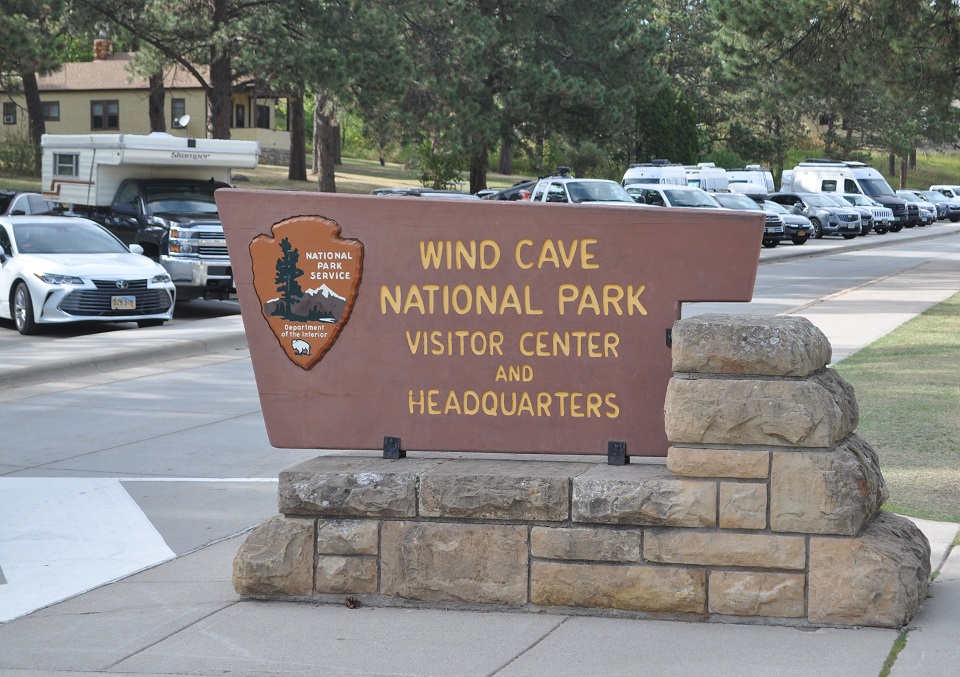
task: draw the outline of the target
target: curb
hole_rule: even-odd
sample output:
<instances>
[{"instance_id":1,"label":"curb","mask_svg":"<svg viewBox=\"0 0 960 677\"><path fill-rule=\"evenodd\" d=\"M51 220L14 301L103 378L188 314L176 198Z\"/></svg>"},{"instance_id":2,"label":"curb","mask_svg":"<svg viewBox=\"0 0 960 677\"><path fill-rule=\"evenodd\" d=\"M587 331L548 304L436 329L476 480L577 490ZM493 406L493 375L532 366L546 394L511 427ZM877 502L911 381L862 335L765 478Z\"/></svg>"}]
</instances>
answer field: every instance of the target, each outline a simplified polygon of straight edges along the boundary
<instances>
[{"instance_id":1,"label":"curb","mask_svg":"<svg viewBox=\"0 0 960 677\"><path fill-rule=\"evenodd\" d=\"M72 355L67 357L49 358L4 371L0 375L0 391L47 382L53 377L59 379L76 377L109 372L179 359L246 349L247 344L242 325L238 331L233 329L215 332L205 332L202 336L170 339L158 344L117 347L111 350L92 351L87 355ZM165 331L161 327L150 331Z\"/></svg>"},{"instance_id":2,"label":"curb","mask_svg":"<svg viewBox=\"0 0 960 677\"><path fill-rule=\"evenodd\" d=\"M769 252L767 256L761 256L759 265L801 258L810 258L834 255L840 253L865 250L888 246L894 242L888 238L892 235L902 237L901 242L911 242L938 239L954 236L960 233L960 228L955 224L945 224L954 227L949 230L937 232L921 230L917 232L908 232L904 238L904 231L882 235L874 234L861 243L866 238L860 237L850 243L845 243L839 248L808 250L804 250L804 245L791 245L784 249L779 246Z\"/></svg>"}]
</instances>

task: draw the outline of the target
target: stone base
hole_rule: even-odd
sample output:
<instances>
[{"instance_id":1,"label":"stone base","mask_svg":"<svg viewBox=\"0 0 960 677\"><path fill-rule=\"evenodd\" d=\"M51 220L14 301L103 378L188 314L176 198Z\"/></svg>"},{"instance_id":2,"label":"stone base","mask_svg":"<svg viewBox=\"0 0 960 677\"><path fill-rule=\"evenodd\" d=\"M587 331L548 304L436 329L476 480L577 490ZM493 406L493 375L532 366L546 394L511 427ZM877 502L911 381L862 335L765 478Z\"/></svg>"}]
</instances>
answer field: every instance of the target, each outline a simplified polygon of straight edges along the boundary
<instances>
[{"instance_id":1,"label":"stone base","mask_svg":"<svg viewBox=\"0 0 960 677\"><path fill-rule=\"evenodd\" d=\"M830 454L830 486L846 498L839 502L823 487L815 505L840 504L843 519L818 520L793 508L793 495L811 488L787 482L797 469L786 463L778 476L780 449L713 450L712 464L695 460L705 449L671 449L670 469L658 461L611 467L599 461L534 461L415 458L389 461L374 457L322 456L280 473L279 515L260 524L241 547L234 563L234 585L239 594L269 598L339 601L350 595L368 604L510 609L797 625L901 627L924 599L929 578L929 544L910 521L877 510L876 491L855 490L874 481L869 447L853 435L831 452L816 451L809 463L825 465L817 454Z\"/></svg>"}]
</instances>

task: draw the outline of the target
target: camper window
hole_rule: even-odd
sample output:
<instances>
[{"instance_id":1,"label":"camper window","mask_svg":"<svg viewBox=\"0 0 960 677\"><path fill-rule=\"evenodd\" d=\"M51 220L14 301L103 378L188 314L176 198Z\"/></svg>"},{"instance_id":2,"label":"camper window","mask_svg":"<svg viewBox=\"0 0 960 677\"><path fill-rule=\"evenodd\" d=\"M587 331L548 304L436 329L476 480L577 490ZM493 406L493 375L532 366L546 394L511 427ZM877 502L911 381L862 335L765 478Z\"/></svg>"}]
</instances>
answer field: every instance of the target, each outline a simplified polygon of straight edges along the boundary
<instances>
[{"instance_id":1,"label":"camper window","mask_svg":"<svg viewBox=\"0 0 960 677\"><path fill-rule=\"evenodd\" d=\"M823 180L821 184L821 190L824 192L836 192L837 186L837 180Z\"/></svg>"},{"instance_id":2,"label":"camper window","mask_svg":"<svg viewBox=\"0 0 960 677\"><path fill-rule=\"evenodd\" d=\"M53 172L55 176L74 177L79 175L79 154L54 154L53 159Z\"/></svg>"},{"instance_id":3,"label":"camper window","mask_svg":"<svg viewBox=\"0 0 960 677\"><path fill-rule=\"evenodd\" d=\"M860 193L859 187L855 181L851 179L845 179L844 184L844 193Z\"/></svg>"}]
</instances>

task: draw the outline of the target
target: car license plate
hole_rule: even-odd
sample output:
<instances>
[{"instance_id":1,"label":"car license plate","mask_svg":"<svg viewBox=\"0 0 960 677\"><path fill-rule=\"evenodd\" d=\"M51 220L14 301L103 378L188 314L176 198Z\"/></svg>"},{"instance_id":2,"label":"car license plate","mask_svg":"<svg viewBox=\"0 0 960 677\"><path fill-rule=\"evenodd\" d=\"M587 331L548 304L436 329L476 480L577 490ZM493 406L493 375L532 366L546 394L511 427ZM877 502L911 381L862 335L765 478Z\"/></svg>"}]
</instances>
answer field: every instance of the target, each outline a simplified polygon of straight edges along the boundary
<instances>
[{"instance_id":1,"label":"car license plate","mask_svg":"<svg viewBox=\"0 0 960 677\"><path fill-rule=\"evenodd\" d=\"M806 236L806 232L803 230L799 230L801 231L798 231L797 235L800 237Z\"/></svg>"},{"instance_id":2,"label":"car license plate","mask_svg":"<svg viewBox=\"0 0 960 677\"><path fill-rule=\"evenodd\" d=\"M111 296L111 310L136 310L136 296Z\"/></svg>"},{"instance_id":3,"label":"car license plate","mask_svg":"<svg viewBox=\"0 0 960 677\"><path fill-rule=\"evenodd\" d=\"M764 232L766 233L764 234L771 234L776 233L776 229L771 227L769 228L765 228Z\"/></svg>"}]
</instances>

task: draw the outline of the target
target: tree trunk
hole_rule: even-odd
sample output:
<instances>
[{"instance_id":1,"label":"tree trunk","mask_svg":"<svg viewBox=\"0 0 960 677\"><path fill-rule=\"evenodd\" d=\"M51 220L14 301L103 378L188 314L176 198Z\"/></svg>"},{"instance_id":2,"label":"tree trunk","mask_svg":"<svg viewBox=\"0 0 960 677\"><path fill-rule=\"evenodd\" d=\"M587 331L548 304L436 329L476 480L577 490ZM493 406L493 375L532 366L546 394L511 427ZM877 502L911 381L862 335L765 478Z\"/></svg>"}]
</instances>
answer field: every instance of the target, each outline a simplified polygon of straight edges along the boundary
<instances>
[{"instance_id":1,"label":"tree trunk","mask_svg":"<svg viewBox=\"0 0 960 677\"><path fill-rule=\"evenodd\" d=\"M333 126L333 105L325 92L318 91L315 95L315 146L317 158L318 190L322 192L336 193L334 154L334 140L338 135L338 131Z\"/></svg>"},{"instance_id":2,"label":"tree trunk","mask_svg":"<svg viewBox=\"0 0 960 677\"><path fill-rule=\"evenodd\" d=\"M485 146L478 153L474 153L471 158L470 163L470 182L469 193L474 194L480 190L487 188L486 178L487 172L487 150Z\"/></svg>"},{"instance_id":3,"label":"tree trunk","mask_svg":"<svg viewBox=\"0 0 960 677\"><path fill-rule=\"evenodd\" d=\"M321 101L319 95L315 94L314 97L315 109L313 121L312 148L312 164L311 173L315 175L319 173L319 161L321 138L323 131L321 124L321 116L317 114L316 107L320 105Z\"/></svg>"},{"instance_id":4,"label":"tree trunk","mask_svg":"<svg viewBox=\"0 0 960 677\"><path fill-rule=\"evenodd\" d=\"M296 181L307 181L306 170L305 145L306 137L303 91L297 91L287 96L290 140L290 156L288 174L288 179Z\"/></svg>"},{"instance_id":5,"label":"tree trunk","mask_svg":"<svg viewBox=\"0 0 960 677\"><path fill-rule=\"evenodd\" d=\"M916 168L917 156L917 152L916 148L912 148L910 152L909 159L909 166L912 170Z\"/></svg>"},{"instance_id":6,"label":"tree trunk","mask_svg":"<svg viewBox=\"0 0 960 677\"><path fill-rule=\"evenodd\" d=\"M908 172L909 156L905 155L901 157L901 172L899 182L899 189L906 189L907 176Z\"/></svg>"},{"instance_id":7,"label":"tree trunk","mask_svg":"<svg viewBox=\"0 0 960 677\"><path fill-rule=\"evenodd\" d=\"M166 132L166 122L164 109L165 103L165 90L162 70L160 73L152 74L149 78L149 86L148 109L150 124L150 128L152 132Z\"/></svg>"},{"instance_id":8,"label":"tree trunk","mask_svg":"<svg viewBox=\"0 0 960 677\"><path fill-rule=\"evenodd\" d=\"M824 135L824 153L826 157L829 157L833 151L833 140L835 135L834 128L834 117L832 114L827 116L827 129Z\"/></svg>"},{"instance_id":9,"label":"tree trunk","mask_svg":"<svg viewBox=\"0 0 960 677\"><path fill-rule=\"evenodd\" d=\"M497 172L500 174L512 174L513 148L512 135L504 133L501 137L501 141Z\"/></svg>"},{"instance_id":10,"label":"tree trunk","mask_svg":"<svg viewBox=\"0 0 960 677\"><path fill-rule=\"evenodd\" d=\"M45 131L45 122L43 118L41 102L36 74L33 72L22 74L22 81L28 116L28 131L34 154L34 164L33 171L34 175L39 175L42 164L42 156L41 139Z\"/></svg>"},{"instance_id":11,"label":"tree trunk","mask_svg":"<svg viewBox=\"0 0 960 677\"><path fill-rule=\"evenodd\" d=\"M891 153L888 156L888 175L895 177L897 176L896 167L896 158L895 154Z\"/></svg>"},{"instance_id":12,"label":"tree trunk","mask_svg":"<svg viewBox=\"0 0 960 677\"><path fill-rule=\"evenodd\" d=\"M336 117L336 111L334 111L334 117L331 121L331 130L333 146L333 159L334 165L342 165L342 160L341 152L342 150L342 139L341 130L338 119Z\"/></svg>"}]
</instances>

